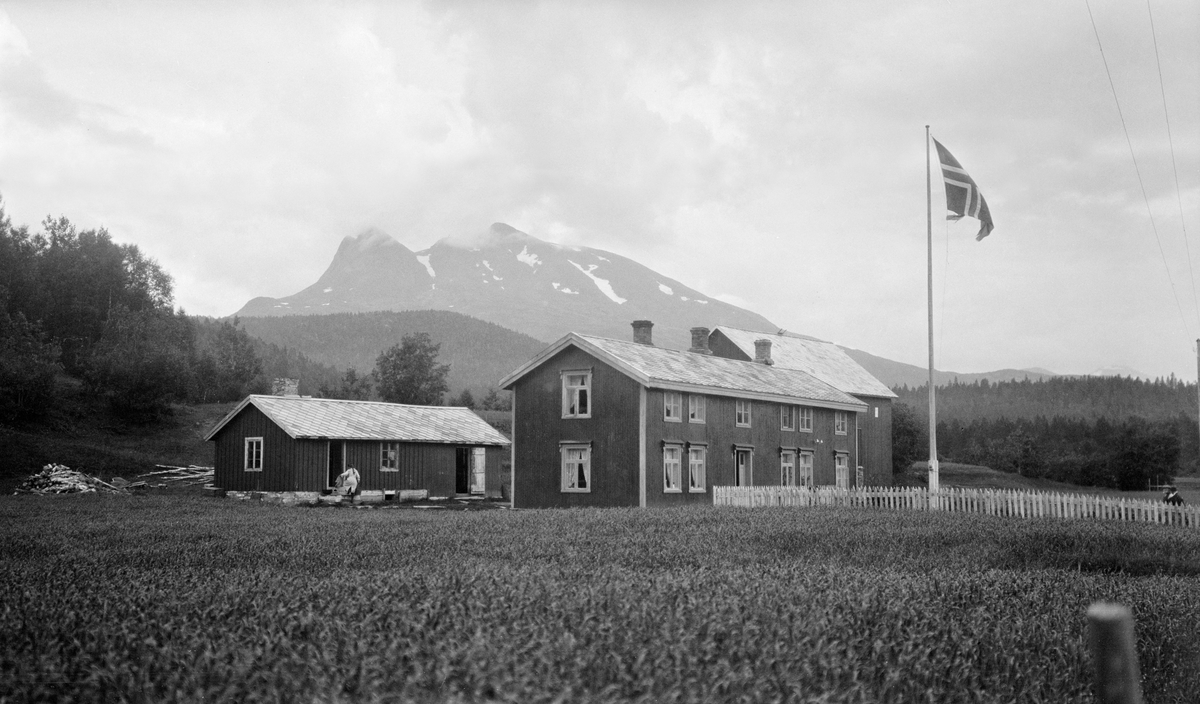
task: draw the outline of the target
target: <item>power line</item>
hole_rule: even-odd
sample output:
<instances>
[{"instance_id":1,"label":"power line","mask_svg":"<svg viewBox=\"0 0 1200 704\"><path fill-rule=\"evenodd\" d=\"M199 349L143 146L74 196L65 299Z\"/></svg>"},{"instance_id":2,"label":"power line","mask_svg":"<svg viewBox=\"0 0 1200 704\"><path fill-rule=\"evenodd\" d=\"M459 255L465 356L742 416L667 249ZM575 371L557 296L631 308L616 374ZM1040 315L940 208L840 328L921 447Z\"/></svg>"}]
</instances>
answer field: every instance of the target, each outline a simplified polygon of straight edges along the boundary
<instances>
[{"instance_id":1,"label":"power line","mask_svg":"<svg viewBox=\"0 0 1200 704\"><path fill-rule=\"evenodd\" d=\"M1088 0L1085 3L1106 73L1123 130L1129 149L1150 222L1173 295L1183 323L1185 336L1189 338L1187 321L1182 309L1161 241L1153 216L1148 197L1124 116L1119 101L1117 93Z\"/></svg>"},{"instance_id":2,"label":"power line","mask_svg":"<svg viewBox=\"0 0 1200 704\"><path fill-rule=\"evenodd\" d=\"M1168 139L1170 150L1183 236L1188 263L1194 302L1196 308L1198 325L1200 323L1200 298L1197 297L1194 271L1186 227L1186 221L1182 204L1181 191L1171 130L1160 57L1150 0L1147 0L1147 6L1155 55Z\"/></svg>"}]
</instances>

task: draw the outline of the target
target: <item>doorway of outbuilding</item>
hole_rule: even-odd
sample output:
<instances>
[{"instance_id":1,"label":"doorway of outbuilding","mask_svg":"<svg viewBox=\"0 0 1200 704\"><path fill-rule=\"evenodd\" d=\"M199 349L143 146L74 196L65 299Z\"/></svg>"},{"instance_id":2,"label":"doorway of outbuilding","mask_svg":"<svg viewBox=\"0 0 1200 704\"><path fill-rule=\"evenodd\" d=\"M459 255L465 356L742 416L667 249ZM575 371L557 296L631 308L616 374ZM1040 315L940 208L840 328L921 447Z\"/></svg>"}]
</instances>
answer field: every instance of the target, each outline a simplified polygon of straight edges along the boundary
<instances>
[{"instance_id":1,"label":"doorway of outbuilding","mask_svg":"<svg viewBox=\"0 0 1200 704\"><path fill-rule=\"evenodd\" d=\"M334 488L338 477L344 470L344 441L330 441L328 443L328 488Z\"/></svg>"},{"instance_id":2,"label":"doorway of outbuilding","mask_svg":"<svg viewBox=\"0 0 1200 704\"><path fill-rule=\"evenodd\" d=\"M470 492L471 466L471 460L472 452L471 448L465 447L456 448L455 481L455 490L456 494L467 494Z\"/></svg>"}]
</instances>

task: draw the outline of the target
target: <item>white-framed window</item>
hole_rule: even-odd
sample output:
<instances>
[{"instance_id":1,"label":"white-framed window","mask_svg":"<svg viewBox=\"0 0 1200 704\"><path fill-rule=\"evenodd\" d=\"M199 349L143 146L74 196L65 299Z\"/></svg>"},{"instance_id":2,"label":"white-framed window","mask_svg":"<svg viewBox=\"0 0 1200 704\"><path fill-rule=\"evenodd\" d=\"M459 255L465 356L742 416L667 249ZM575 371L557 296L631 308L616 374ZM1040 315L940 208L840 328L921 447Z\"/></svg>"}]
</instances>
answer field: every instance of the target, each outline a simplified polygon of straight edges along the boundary
<instances>
[{"instance_id":1,"label":"white-framed window","mask_svg":"<svg viewBox=\"0 0 1200 704\"><path fill-rule=\"evenodd\" d=\"M802 451L798 454L797 477L797 485L810 488L814 487L813 474L813 452Z\"/></svg>"},{"instance_id":2,"label":"white-framed window","mask_svg":"<svg viewBox=\"0 0 1200 704\"><path fill-rule=\"evenodd\" d=\"M848 455L840 452L836 455L835 462L835 473L836 485L838 488L849 489L849 474Z\"/></svg>"},{"instance_id":3,"label":"white-framed window","mask_svg":"<svg viewBox=\"0 0 1200 704\"><path fill-rule=\"evenodd\" d=\"M834 426L835 434L842 435L846 435L848 426L848 414L844 411L835 411L834 418Z\"/></svg>"},{"instance_id":4,"label":"white-framed window","mask_svg":"<svg viewBox=\"0 0 1200 704\"><path fill-rule=\"evenodd\" d=\"M783 405L780 407L781 425L781 431L793 431L795 428L795 406Z\"/></svg>"},{"instance_id":5,"label":"white-framed window","mask_svg":"<svg viewBox=\"0 0 1200 704\"><path fill-rule=\"evenodd\" d=\"M737 400L735 407L735 425L739 427L751 427L751 402L748 400Z\"/></svg>"},{"instance_id":6,"label":"white-framed window","mask_svg":"<svg viewBox=\"0 0 1200 704\"><path fill-rule=\"evenodd\" d=\"M563 371L562 376L562 418L591 418L590 396L592 375L590 371Z\"/></svg>"},{"instance_id":7,"label":"white-framed window","mask_svg":"<svg viewBox=\"0 0 1200 704\"><path fill-rule=\"evenodd\" d=\"M682 394L678 392L672 392L668 391L663 393L664 403L663 416L665 421L672 422L682 422Z\"/></svg>"},{"instance_id":8,"label":"white-framed window","mask_svg":"<svg viewBox=\"0 0 1200 704\"><path fill-rule=\"evenodd\" d=\"M693 445L688 447L689 479L689 492L696 493L704 493L706 490L706 468L707 448L704 446L697 446Z\"/></svg>"},{"instance_id":9,"label":"white-framed window","mask_svg":"<svg viewBox=\"0 0 1200 704\"><path fill-rule=\"evenodd\" d=\"M399 443L395 442L381 442L380 470L384 472L394 472L398 471L398 457Z\"/></svg>"},{"instance_id":10,"label":"white-framed window","mask_svg":"<svg viewBox=\"0 0 1200 704\"><path fill-rule=\"evenodd\" d=\"M560 445L561 461L561 491L565 493L591 493L591 481L590 472L591 464L590 460L591 450L590 443L564 443Z\"/></svg>"},{"instance_id":11,"label":"white-framed window","mask_svg":"<svg viewBox=\"0 0 1200 704\"><path fill-rule=\"evenodd\" d=\"M244 471L263 471L263 437L246 437L244 444Z\"/></svg>"},{"instance_id":12,"label":"white-framed window","mask_svg":"<svg viewBox=\"0 0 1200 704\"><path fill-rule=\"evenodd\" d=\"M782 450L780 454L781 474L781 486L796 486L796 452L793 450Z\"/></svg>"},{"instance_id":13,"label":"white-framed window","mask_svg":"<svg viewBox=\"0 0 1200 704\"><path fill-rule=\"evenodd\" d=\"M804 432L813 432L813 408L805 406L801 406L797 408L797 430Z\"/></svg>"},{"instance_id":14,"label":"white-framed window","mask_svg":"<svg viewBox=\"0 0 1200 704\"><path fill-rule=\"evenodd\" d=\"M706 423L706 397L702 395L689 394L688 399L688 419L689 423L697 423L702 424Z\"/></svg>"},{"instance_id":15,"label":"white-framed window","mask_svg":"<svg viewBox=\"0 0 1200 704\"><path fill-rule=\"evenodd\" d=\"M667 493L678 493L682 491L681 482L682 445L664 444L663 449L663 471L664 481L663 490Z\"/></svg>"}]
</instances>

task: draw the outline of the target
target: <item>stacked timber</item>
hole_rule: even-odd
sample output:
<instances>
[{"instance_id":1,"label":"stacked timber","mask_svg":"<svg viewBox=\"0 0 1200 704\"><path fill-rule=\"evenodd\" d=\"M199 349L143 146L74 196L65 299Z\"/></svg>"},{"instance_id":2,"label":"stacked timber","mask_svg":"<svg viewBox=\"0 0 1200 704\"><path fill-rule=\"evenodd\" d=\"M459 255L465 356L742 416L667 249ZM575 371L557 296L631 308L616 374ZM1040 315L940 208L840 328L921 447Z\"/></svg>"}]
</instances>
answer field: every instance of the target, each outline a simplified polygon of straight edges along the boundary
<instances>
[{"instance_id":1,"label":"stacked timber","mask_svg":"<svg viewBox=\"0 0 1200 704\"><path fill-rule=\"evenodd\" d=\"M71 493L103 493L126 494L125 489L105 482L95 477L72 470L67 466L56 464L48 464L41 471L26 478L14 491L14 495L21 494L45 495Z\"/></svg>"}]
</instances>

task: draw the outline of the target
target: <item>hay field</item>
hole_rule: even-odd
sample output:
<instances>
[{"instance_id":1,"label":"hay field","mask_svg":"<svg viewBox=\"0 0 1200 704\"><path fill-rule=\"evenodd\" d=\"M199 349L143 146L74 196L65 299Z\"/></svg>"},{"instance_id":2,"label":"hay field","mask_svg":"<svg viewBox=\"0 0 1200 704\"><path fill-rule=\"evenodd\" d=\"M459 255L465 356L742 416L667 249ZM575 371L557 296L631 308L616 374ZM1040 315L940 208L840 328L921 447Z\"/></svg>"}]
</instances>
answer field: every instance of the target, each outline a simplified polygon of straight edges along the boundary
<instances>
[{"instance_id":1,"label":"hay field","mask_svg":"<svg viewBox=\"0 0 1200 704\"><path fill-rule=\"evenodd\" d=\"M1116 600L1134 609L1147 702L1183 702L1200 688L1200 532L1156 526L839 509L737 509L436 512L283 507L185 496L0 497L0 701L502 701L1091 702L1084 614L1092 600Z\"/></svg>"}]
</instances>

